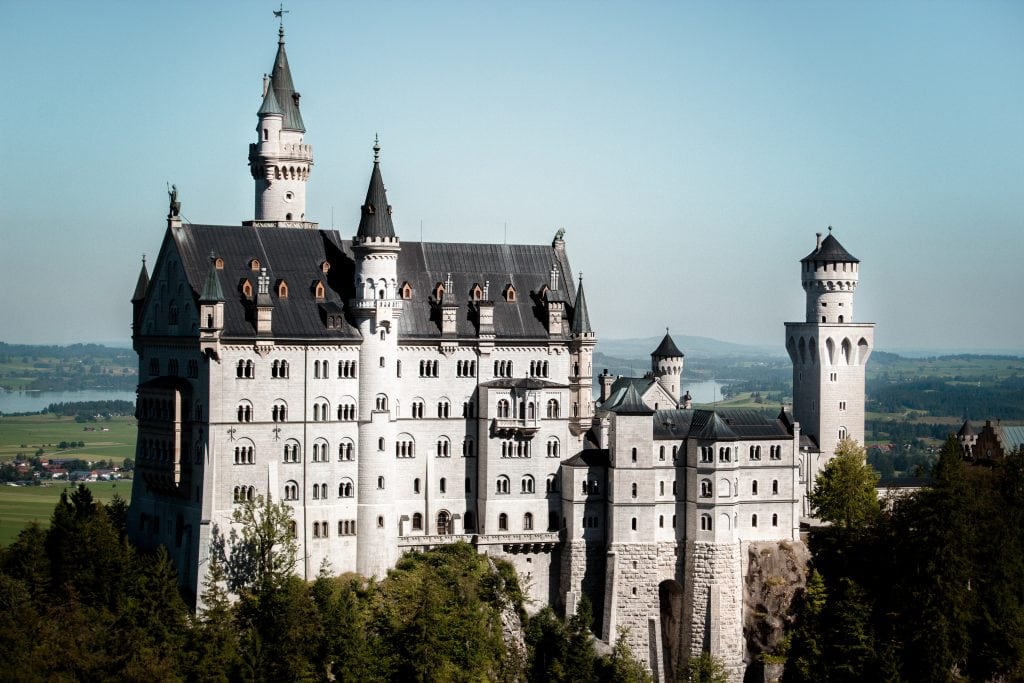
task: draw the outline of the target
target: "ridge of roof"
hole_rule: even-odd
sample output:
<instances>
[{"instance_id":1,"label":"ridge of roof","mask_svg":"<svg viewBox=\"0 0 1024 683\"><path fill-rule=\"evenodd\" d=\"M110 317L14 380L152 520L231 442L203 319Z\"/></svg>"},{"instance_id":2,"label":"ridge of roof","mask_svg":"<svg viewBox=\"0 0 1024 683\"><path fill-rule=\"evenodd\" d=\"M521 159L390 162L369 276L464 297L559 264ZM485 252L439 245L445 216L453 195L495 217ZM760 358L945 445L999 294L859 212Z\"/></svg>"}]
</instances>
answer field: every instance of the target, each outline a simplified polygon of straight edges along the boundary
<instances>
[{"instance_id":1,"label":"ridge of roof","mask_svg":"<svg viewBox=\"0 0 1024 683\"><path fill-rule=\"evenodd\" d=\"M666 333L656 350L651 353L652 357L668 358L673 357L684 357L684 355L679 349L671 337L666 329Z\"/></svg>"},{"instance_id":2,"label":"ridge of roof","mask_svg":"<svg viewBox=\"0 0 1024 683\"><path fill-rule=\"evenodd\" d=\"M573 334L588 334L593 332L586 303L581 275L579 281L573 315L572 325L571 330Z\"/></svg>"},{"instance_id":3,"label":"ridge of roof","mask_svg":"<svg viewBox=\"0 0 1024 683\"><path fill-rule=\"evenodd\" d=\"M379 142L375 140L374 148L374 161L365 201L361 208L361 216L356 237L383 237L392 238L396 237L391 216L391 207L388 203L386 192L380 169L379 153L380 149Z\"/></svg>"},{"instance_id":4,"label":"ridge of roof","mask_svg":"<svg viewBox=\"0 0 1024 683\"><path fill-rule=\"evenodd\" d=\"M859 263L859 260L850 254L831 233L831 228L829 233L814 250L807 256L800 260L801 262L816 261L827 261L855 263Z\"/></svg>"},{"instance_id":5,"label":"ridge of roof","mask_svg":"<svg viewBox=\"0 0 1024 683\"><path fill-rule=\"evenodd\" d=\"M642 399L634 384L630 383L615 405L609 409L619 415L653 415L654 411L645 404Z\"/></svg>"}]
</instances>

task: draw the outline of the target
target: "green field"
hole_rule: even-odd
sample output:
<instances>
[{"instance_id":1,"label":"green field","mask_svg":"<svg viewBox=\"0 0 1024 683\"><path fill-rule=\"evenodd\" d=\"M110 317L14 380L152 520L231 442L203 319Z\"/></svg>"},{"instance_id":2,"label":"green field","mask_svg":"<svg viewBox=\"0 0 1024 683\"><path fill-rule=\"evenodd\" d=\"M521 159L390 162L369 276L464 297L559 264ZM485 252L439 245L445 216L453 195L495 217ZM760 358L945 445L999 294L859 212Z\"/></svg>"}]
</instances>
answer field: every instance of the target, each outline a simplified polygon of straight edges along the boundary
<instances>
[{"instance_id":1,"label":"green field","mask_svg":"<svg viewBox=\"0 0 1024 683\"><path fill-rule=\"evenodd\" d=\"M134 417L120 417L88 423L77 423L73 417L62 417L51 414L43 414L16 417L0 416L0 460L9 460L19 454L32 457L41 447L46 457L65 458L77 458L90 461L103 460L121 461L125 458L134 458L136 435L136 421ZM83 441L86 447L63 450L56 448L61 441ZM93 427L96 431L85 431Z\"/></svg>"},{"instance_id":2,"label":"green field","mask_svg":"<svg viewBox=\"0 0 1024 683\"><path fill-rule=\"evenodd\" d=\"M21 529L31 521L37 521L45 527L49 525L50 519L62 491L73 489L66 483L54 483L53 485L20 487L0 485L0 546L6 546L16 538ZM92 492L95 499L107 504L116 493L129 502L131 495L132 480L121 480L113 482L95 482L86 484Z\"/></svg>"}]
</instances>

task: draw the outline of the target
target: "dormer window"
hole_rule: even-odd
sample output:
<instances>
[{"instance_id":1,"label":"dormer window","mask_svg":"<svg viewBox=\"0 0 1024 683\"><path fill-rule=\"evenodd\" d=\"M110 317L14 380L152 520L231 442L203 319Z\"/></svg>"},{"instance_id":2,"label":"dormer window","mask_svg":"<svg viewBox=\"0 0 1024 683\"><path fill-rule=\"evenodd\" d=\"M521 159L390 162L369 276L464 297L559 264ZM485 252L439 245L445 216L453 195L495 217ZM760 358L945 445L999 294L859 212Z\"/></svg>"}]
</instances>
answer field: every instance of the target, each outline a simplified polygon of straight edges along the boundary
<instances>
[{"instance_id":1,"label":"dormer window","mask_svg":"<svg viewBox=\"0 0 1024 683\"><path fill-rule=\"evenodd\" d=\"M288 288L287 284L285 280L281 279L276 284L278 298L285 299L283 298L288 298Z\"/></svg>"},{"instance_id":2,"label":"dormer window","mask_svg":"<svg viewBox=\"0 0 1024 683\"><path fill-rule=\"evenodd\" d=\"M406 280L401 287L401 298L404 300L411 300L412 296L412 287L410 283Z\"/></svg>"},{"instance_id":3,"label":"dormer window","mask_svg":"<svg viewBox=\"0 0 1024 683\"><path fill-rule=\"evenodd\" d=\"M243 279L240 283L240 290L243 295L250 300L253 296L253 288L251 282L247 279Z\"/></svg>"},{"instance_id":4,"label":"dormer window","mask_svg":"<svg viewBox=\"0 0 1024 683\"><path fill-rule=\"evenodd\" d=\"M215 268L218 270L223 270L224 268L224 259L220 257L217 257L214 262Z\"/></svg>"},{"instance_id":5,"label":"dormer window","mask_svg":"<svg viewBox=\"0 0 1024 683\"><path fill-rule=\"evenodd\" d=\"M322 282L318 281L314 284L314 295L316 299L321 300L325 298L325 288Z\"/></svg>"},{"instance_id":6,"label":"dormer window","mask_svg":"<svg viewBox=\"0 0 1024 683\"><path fill-rule=\"evenodd\" d=\"M516 301L516 290L512 284L507 284L503 294L503 296L506 302L512 303Z\"/></svg>"},{"instance_id":7,"label":"dormer window","mask_svg":"<svg viewBox=\"0 0 1024 683\"><path fill-rule=\"evenodd\" d=\"M440 281L435 285L434 292L434 296L435 300L439 302L443 299L445 292L444 286Z\"/></svg>"},{"instance_id":8,"label":"dormer window","mask_svg":"<svg viewBox=\"0 0 1024 683\"><path fill-rule=\"evenodd\" d=\"M322 273L327 274L330 270L331 266L329 262L325 260L320 264L320 268Z\"/></svg>"},{"instance_id":9,"label":"dormer window","mask_svg":"<svg viewBox=\"0 0 1024 683\"><path fill-rule=\"evenodd\" d=\"M261 268L261 265L258 259L252 258L249 263L249 269L254 272L259 272Z\"/></svg>"},{"instance_id":10,"label":"dormer window","mask_svg":"<svg viewBox=\"0 0 1024 683\"><path fill-rule=\"evenodd\" d=\"M478 283L474 283L473 287L471 288L470 295L471 301L478 302L482 299L483 291Z\"/></svg>"}]
</instances>

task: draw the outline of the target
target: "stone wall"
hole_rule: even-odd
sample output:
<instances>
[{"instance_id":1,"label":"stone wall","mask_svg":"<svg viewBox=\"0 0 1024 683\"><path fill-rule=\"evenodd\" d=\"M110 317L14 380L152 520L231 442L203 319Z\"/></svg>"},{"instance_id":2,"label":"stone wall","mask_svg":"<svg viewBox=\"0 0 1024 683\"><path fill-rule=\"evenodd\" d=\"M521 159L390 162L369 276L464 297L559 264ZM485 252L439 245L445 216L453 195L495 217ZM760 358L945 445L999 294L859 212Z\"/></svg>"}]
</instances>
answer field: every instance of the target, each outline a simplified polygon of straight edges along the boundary
<instances>
[{"instance_id":1,"label":"stone wall","mask_svg":"<svg viewBox=\"0 0 1024 683\"><path fill-rule=\"evenodd\" d=\"M702 651L707 651L724 662L731 680L738 682L743 678L744 646L742 624L742 601L740 543L717 543L695 542L688 545L687 570L688 583L685 587L684 618L689 622L689 654L698 657Z\"/></svg>"}]
</instances>

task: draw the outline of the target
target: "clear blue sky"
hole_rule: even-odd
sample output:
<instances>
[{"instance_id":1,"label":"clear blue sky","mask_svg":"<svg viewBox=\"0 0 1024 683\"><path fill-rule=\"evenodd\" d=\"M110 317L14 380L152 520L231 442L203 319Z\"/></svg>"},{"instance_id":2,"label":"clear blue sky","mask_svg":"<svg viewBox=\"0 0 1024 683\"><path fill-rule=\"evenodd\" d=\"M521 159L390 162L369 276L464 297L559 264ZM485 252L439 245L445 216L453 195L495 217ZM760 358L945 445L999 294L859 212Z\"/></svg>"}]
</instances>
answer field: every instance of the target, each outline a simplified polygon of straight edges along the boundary
<instances>
[{"instance_id":1,"label":"clear blue sky","mask_svg":"<svg viewBox=\"0 0 1024 683\"><path fill-rule=\"evenodd\" d=\"M804 316L797 264L827 225L863 264L855 317L878 323L878 347L1024 348L1024 2L629 2L295 2L286 5L287 49L315 157L306 215L352 235L371 166L373 135L381 135L383 170L400 237L442 241L502 241L507 223L509 242L545 242L564 226L574 269L583 271L594 327L606 338L653 336L669 325L674 332L782 347L783 322ZM261 77L273 64L277 27L270 2L5 2L0 202L0 340L23 343L127 340L131 295L142 253L155 256L165 228L166 181L176 182L188 221L233 224L252 217L253 186L245 163L260 103Z\"/></svg>"}]
</instances>

